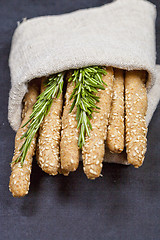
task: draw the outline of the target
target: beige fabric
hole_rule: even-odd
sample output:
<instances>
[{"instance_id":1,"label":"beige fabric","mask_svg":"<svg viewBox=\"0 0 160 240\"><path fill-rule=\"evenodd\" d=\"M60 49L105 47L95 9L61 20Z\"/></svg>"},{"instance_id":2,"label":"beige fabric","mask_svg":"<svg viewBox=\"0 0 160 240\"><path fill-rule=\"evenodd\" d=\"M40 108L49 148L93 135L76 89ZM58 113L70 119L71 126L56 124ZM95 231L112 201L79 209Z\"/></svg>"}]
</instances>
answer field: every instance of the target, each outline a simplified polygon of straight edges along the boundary
<instances>
[{"instance_id":1,"label":"beige fabric","mask_svg":"<svg viewBox=\"0 0 160 240\"><path fill-rule=\"evenodd\" d=\"M147 115L147 122L148 124L158 103L160 94L157 88L160 82L160 68L158 67L156 72L155 59L156 59L155 48L155 26L156 10L154 5L144 0L118 0L97 8L83 10L79 10L75 12L58 16L50 16L40 17L24 21L19 25L14 34L10 53L9 62L11 77L11 90L9 95L8 118L13 129L17 130L20 125L21 119L22 100L27 90L27 82L37 77L45 76L54 73L69 69L82 67L90 65L103 65L116 67L128 70L137 69L143 69L148 71L149 75L149 79L147 84L149 104Z\"/></svg>"},{"instance_id":2,"label":"beige fabric","mask_svg":"<svg viewBox=\"0 0 160 240\"><path fill-rule=\"evenodd\" d=\"M147 125L149 125L149 121L150 122L154 112L155 111L157 106L160 99L160 65L156 65L156 80L153 86L148 93L148 106L146 118Z\"/></svg>"}]
</instances>

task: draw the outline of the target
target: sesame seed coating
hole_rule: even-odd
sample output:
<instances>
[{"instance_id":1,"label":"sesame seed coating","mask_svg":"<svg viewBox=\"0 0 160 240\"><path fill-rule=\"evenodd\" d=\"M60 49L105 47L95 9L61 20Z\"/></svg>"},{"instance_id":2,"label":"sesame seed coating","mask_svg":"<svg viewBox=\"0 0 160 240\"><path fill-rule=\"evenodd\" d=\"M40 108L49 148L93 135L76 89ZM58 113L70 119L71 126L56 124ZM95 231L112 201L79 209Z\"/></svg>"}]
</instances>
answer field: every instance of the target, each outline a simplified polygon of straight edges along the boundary
<instances>
[{"instance_id":1,"label":"sesame seed coating","mask_svg":"<svg viewBox=\"0 0 160 240\"><path fill-rule=\"evenodd\" d=\"M31 107L32 109L32 107L37 100L37 92L39 95L40 81L41 83L40 79L36 79L32 80L30 83L29 81L28 87L28 91L25 95L24 99L23 100L22 118L22 120L24 119L25 115L27 112L27 110Z\"/></svg>"},{"instance_id":2,"label":"sesame seed coating","mask_svg":"<svg viewBox=\"0 0 160 240\"><path fill-rule=\"evenodd\" d=\"M62 93L59 98L54 98L50 109L48 113L45 117L40 127L39 131L39 135L37 153L37 161L39 165L42 169L45 172L51 175L56 175L58 174L58 170L60 166L59 155L60 132L61 130L61 117L63 100L62 97ZM44 79L41 84L41 93L45 88L43 83Z\"/></svg>"},{"instance_id":3,"label":"sesame seed coating","mask_svg":"<svg viewBox=\"0 0 160 240\"><path fill-rule=\"evenodd\" d=\"M37 135L35 135L28 150L25 160L22 167L20 162L16 163L12 163L11 166L12 172L10 178L9 189L14 197L20 197L24 196L28 193L29 189L30 181L30 177L32 165L33 156L35 152L36 144L36 139ZM15 148L14 155L12 161L13 162L16 160L19 155L19 150L23 144L25 140L26 139L21 139L21 136L26 132L27 128L27 126L26 125L23 129L22 127L28 120L32 111L32 107L36 100L39 94L39 87L38 80L35 80L28 84L30 85L29 86L28 91L25 96L24 101L24 106L23 115L22 113L23 119L21 125L16 134L15 141Z\"/></svg>"},{"instance_id":4,"label":"sesame seed coating","mask_svg":"<svg viewBox=\"0 0 160 240\"><path fill-rule=\"evenodd\" d=\"M109 119L109 123L107 133L107 145L111 152L120 153L123 151L124 147L124 79L123 70L119 69L115 69L114 72L114 77L115 75L113 86L113 95L111 107L111 111Z\"/></svg>"},{"instance_id":5,"label":"sesame seed coating","mask_svg":"<svg viewBox=\"0 0 160 240\"><path fill-rule=\"evenodd\" d=\"M93 118L91 120L92 129L90 133L90 137L86 136L85 143L85 144L82 149L83 167L84 171L86 175L89 179L94 179L100 176L102 169L102 164L104 156L105 149L105 145L104 142L106 138L106 134L107 130L108 120L110 112L112 96L113 86L113 78L114 80L113 68L109 67L106 68L107 75L103 76L103 80L107 85L106 87L105 85L105 90L99 90L97 94L100 98L100 100L97 104L98 107L100 107L99 113L94 112L93 114Z\"/></svg>"},{"instance_id":6,"label":"sesame seed coating","mask_svg":"<svg viewBox=\"0 0 160 240\"><path fill-rule=\"evenodd\" d=\"M79 131L77 128L76 112L76 108L75 106L71 113L69 113L73 100L74 99L70 100L69 99L73 91L75 84L74 85L72 81L67 84L67 88L65 98L65 104L63 112L62 121L61 141L60 142L60 151L61 169L61 173L63 173L66 177L71 171L75 171L78 167L79 163L79 152L78 141ZM68 79L71 73L70 74L70 71L67 77Z\"/></svg>"},{"instance_id":7,"label":"sesame seed coating","mask_svg":"<svg viewBox=\"0 0 160 240\"><path fill-rule=\"evenodd\" d=\"M145 118L146 113L147 109L147 94L145 85L146 77L146 72L144 71L128 71L130 72L126 72L125 81L125 108L126 114L125 118L126 132L126 146L127 158L128 162L136 167L136 168L141 166L143 162L146 150L147 140L146 136L147 134L147 128Z\"/></svg>"}]
</instances>

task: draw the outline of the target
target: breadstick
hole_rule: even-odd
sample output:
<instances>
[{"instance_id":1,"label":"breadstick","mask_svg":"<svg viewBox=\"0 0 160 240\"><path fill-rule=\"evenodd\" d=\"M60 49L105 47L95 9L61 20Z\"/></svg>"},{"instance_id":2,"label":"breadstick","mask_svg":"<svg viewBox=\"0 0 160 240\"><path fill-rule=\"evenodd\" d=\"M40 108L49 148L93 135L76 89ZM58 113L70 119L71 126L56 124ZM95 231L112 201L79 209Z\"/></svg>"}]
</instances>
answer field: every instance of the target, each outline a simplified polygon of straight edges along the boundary
<instances>
[{"instance_id":1,"label":"breadstick","mask_svg":"<svg viewBox=\"0 0 160 240\"><path fill-rule=\"evenodd\" d=\"M137 168L142 165L144 159L145 151L146 153L147 137L146 139L147 130L145 118L146 113L147 109L147 94L145 85L146 77L146 72L144 71L128 71L127 73L126 71L125 82L125 103L126 119L125 123L126 127L126 148L128 164L129 163L133 165Z\"/></svg>"},{"instance_id":2,"label":"breadstick","mask_svg":"<svg viewBox=\"0 0 160 240\"><path fill-rule=\"evenodd\" d=\"M113 87L113 78L114 80L113 68L109 67L106 68L107 75L103 76L103 80L107 85L106 87L105 85L105 90L99 90L98 94L96 95L100 97L100 100L97 104L98 107L100 107L99 113L94 112L93 114L93 118L91 120L92 130L90 133L90 137L86 136L85 143L85 144L82 149L83 167L84 171L86 175L89 179L94 179L100 176L102 168L102 163L104 155L105 147L104 141L106 138L107 127L110 111L112 95Z\"/></svg>"},{"instance_id":3,"label":"breadstick","mask_svg":"<svg viewBox=\"0 0 160 240\"><path fill-rule=\"evenodd\" d=\"M20 127L17 132L15 139L15 148L14 155L12 161L11 167L12 171L10 178L9 189L14 197L20 197L24 196L28 193L30 182L30 177L32 165L32 161L34 153L35 153L36 141L36 135L33 139L30 147L28 151L24 162L22 167L20 162L16 163L14 163L14 162L20 154L19 150L23 144L25 140L26 139L21 139L21 136L26 132L27 128L27 126L26 125L23 129L22 127L28 120L30 115L32 112L32 108L37 99L37 98L39 94L39 87L38 80L35 80L28 84L30 85L29 86L28 91L25 96L24 101L23 120Z\"/></svg>"},{"instance_id":4,"label":"breadstick","mask_svg":"<svg viewBox=\"0 0 160 240\"><path fill-rule=\"evenodd\" d=\"M107 145L111 152L120 153L123 151L124 147L124 81L123 70L119 69L115 69L114 74L115 76L113 86L113 95L111 107L111 111L109 121L109 123L107 135Z\"/></svg>"},{"instance_id":5,"label":"breadstick","mask_svg":"<svg viewBox=\"0 0 160 240\"><path fill-rule=\"evenodd\" d=\"M61 167L61 171L64 175L68 175L70 171L74 171L78 168L79 162L79 154L78 139L79 131L77 128L76 111L76 107L75 107L70 114L70 110L73 100L69 100L75 86L72 81L67 84L67 88L65 98L65 104L63 112L62 123L61 139L60 146L60 151ZM69 72L67 76L68 79L71 73L71 72Z\"/></svg>"},{"instance_id":6,"label":"breadstick","mask_svg":"<svg viewBox=\"0 0 160 240\"><path fill-rule=\"evenodd\" d=\"M61 117L63 100L62 97L62 93L59 98L54 98L50 109L49 112L44 119L40 127L39 132L38 146L37 153L37 161L39 165L42 169L45 172L51 175L56 175L58 174L58 170L60 166L59 153L60 134L61 128ZM41 84L41 92L45 91L44 83L43 83L45 79L44 78Z\"/></svg>"},{"instance_id":7,"label":"breadstick","mask_svg":"<svg viewBox=\"0 0 160 240\"><path fill-rule=\"evenodd\" d=\"M38 96L36 95L39 94L40 83L40 79L35 79L29 83L28 87L28 91L25 95L24 99L23 100L22 118L22 120L23 120L26 114L28 109L32 108L37 99Z\"/></svg>"}]
</instances>

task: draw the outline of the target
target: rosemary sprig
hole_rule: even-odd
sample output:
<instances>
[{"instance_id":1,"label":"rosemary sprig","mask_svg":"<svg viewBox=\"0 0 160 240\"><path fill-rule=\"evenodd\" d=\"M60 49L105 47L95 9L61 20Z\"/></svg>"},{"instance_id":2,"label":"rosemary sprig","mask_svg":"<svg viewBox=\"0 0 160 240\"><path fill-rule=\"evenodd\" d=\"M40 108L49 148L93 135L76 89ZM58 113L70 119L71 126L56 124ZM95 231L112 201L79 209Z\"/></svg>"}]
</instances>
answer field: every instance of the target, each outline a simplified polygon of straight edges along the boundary
<instances>
[{"instance_id":1,"label":"rosemary sprig","mask_svg":"<svg viewBox=\"0 0 160 240\"><path fill-rule=\"evenodd\" d=\"M91 125L90 120L92 117L92 113L98 111L95 109L101 109L95 105L97 104L95 103L99 102L99 97L95 95L98 91L98 89L100 89L104 90L104 84L106 85L102 79L102 75L106 75L107 74L103 67L99 66L94 66L90 67L87 67L76 70L74 70L72 76L68 79L69 82L74 81L75 85L74 89L70 97L70 101L72 98L73 100L70 110L71 113L75 106L77 107L76 119L78 123L77 124L77 128L80 128L79 138L78 141L78 145L81 149L85 142L85 138L86 132L89 137L90 135L90 130L92 130L92 126Z\"/></svg>"},{"instance_id":2,"label":"rosemary sprig","mask_svg":"<svg viewBox=\"0 0 160 240\"><path fill-rule=\"evenodd\" d=\"M48 113L52 104L53 100L54 97L59 98L59 97L62 92L64 80L64 72L57 74L55 74L49 78L45 84L46 88L38 97L36 102L33 106L33 110L28 121L22 126L22 128L28 124L27 131L22 135L21 139L25 138L25 140L22 146L19 150L20 151L20 155L18 157L14 162L18 163L20 160L22 167L28 150L31 144L32 140L39 128L44 118Z\"/></svg>"}]
</instances>

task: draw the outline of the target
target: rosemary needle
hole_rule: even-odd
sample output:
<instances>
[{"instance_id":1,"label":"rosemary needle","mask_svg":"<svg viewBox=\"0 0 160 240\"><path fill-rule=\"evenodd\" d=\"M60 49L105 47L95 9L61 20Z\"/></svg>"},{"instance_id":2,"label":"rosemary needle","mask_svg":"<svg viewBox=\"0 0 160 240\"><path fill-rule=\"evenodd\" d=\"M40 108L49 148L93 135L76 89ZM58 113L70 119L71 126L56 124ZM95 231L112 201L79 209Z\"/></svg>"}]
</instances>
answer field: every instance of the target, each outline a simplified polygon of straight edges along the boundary
<instances>
[{"instance_id":1,"label":"rosemary needle","mask_svg":"<svg viewBox=\"0 0 160 240\"><path fill-rule=\"evenodd\" d=\"M46 88L38 97L36 102L33 106L33 109L28 121L22 126L22 128L28 124L27 129L27 131L22 135L21 139L25 138L25 140L22 146L19 150L20 151L20 155L18 157L14 162L21 162L22 167L24 162L27 152L31 144L32 140L39 128L44 118L48 113L52 104L53 100L54 97L59 98L59 97L62 92L64 80L64 72L61 73L55 74L50 77L47 79L47 83L45 84Z\"/></svg>"}]
</instances>

